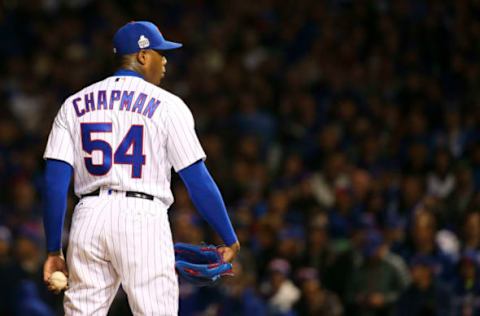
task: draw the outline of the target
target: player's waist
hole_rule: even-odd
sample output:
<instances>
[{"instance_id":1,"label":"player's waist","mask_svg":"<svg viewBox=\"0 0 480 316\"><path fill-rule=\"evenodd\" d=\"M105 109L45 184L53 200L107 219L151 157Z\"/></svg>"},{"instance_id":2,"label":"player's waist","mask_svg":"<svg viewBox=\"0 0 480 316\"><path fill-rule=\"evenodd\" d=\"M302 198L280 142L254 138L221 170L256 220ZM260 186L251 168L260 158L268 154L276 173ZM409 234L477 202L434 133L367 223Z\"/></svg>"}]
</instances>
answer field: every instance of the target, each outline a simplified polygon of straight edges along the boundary
<instances>
[{"instance_id":1,"label":"player's waist","mask_svg":"<svg viewBox=\"0 0 480 316\"><path fill-rule=\"evenodd\" d=\"M89 193L83 194L82 193L81 198L97 196L104 195L110 195L114 194L112 193L125 195L127 197L137 198L149 200L153 201L155 198L154 196L146 193L135 191L123 191L114 189L106 188L98 188L98 189Z\"/></svg>"}]
</instances>

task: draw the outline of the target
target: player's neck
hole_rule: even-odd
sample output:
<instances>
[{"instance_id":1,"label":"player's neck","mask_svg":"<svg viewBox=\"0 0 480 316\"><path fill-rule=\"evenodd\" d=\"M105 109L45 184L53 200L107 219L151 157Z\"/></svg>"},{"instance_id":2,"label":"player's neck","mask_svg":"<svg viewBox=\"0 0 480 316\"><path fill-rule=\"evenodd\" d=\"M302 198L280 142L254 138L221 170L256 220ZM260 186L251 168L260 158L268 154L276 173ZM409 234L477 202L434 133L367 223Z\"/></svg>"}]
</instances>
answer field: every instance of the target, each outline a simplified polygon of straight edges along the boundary
<instances>
[{"instance_id":1,"label":"player's neck","mask_svg":"<svg viewBox=\"0 0 480 316\"><path fill-rule=\"evenodd\" d=\"M144 78L145 78L145 75L142 69L139 67L135 65L122 65L121 67L117 69L117 71L121 71L125 70L128 71L132 71L138 74Z\"/></svg>"}]
</instances>

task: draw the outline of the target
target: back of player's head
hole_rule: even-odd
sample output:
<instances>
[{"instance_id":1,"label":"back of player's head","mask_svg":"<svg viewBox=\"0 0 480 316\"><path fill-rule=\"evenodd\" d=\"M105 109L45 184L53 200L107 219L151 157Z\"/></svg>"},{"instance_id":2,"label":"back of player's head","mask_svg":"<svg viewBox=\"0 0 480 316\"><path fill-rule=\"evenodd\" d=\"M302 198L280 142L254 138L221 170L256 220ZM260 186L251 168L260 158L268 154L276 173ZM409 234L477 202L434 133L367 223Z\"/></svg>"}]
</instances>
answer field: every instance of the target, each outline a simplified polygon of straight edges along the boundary
<instances>
[{"instance_id":1,"label":"back of player's head","mask_svg":"<svg viewBox=\"0 0 480 316\"><path fill-rule=\"evenodd\" d=\"M166 40L156 25L151 22L145 21L132 21L118 29L113 38L114 53L121 56L135 53L143 49L162 50L169 50L179 48L183 44Z\"/></svg>"}]
</instances>

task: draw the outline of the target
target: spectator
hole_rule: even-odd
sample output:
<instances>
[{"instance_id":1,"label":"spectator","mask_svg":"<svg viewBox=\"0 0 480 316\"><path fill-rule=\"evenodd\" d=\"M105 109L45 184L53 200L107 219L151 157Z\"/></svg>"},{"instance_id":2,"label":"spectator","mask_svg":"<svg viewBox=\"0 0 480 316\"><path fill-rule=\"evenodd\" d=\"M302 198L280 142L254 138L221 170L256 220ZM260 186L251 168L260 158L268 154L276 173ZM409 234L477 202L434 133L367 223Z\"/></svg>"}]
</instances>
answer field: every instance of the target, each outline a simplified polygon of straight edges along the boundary
<instances>
[{"instance_id":1,"label":"spectator","mask_svg":"<svg viewBox=\"0 0 480 316\"><path fill-rule=\"evenodd\" d=\"M435 266L435 261L425 256L417 256L412 259L410 264L412 279L412 283L401 296L397 303L396 315L401 316L427 316L431 315L440 316L447 316L452 315L452 309L451 294L443 285L436 281L434 272Z\"/></svg>"},{"instance_id":2,"label":"spectator","mask_svg":"<svg viewBox=\"0 0 480 316\"><path fill-rule=\"evenodd\" d=\"M269 263L269 279L262 284L261 290L267 301L267 305L268 315L277 316L284 316L293 315L293 305L300 299L300 291L289 278L290 270L290 264L285 260L276 258Z\"/></svg>"},{"instance_id":3,"label":"spectator","mask_svg":"<svg viewBox=\"0 0 480 316\"><path fill-rule=\"evenodd\" d=\"M302 227L290 225L290 227L282 229L279 233L277 253L278 257L285 259L288 261L292 269L295 270L302 264L302 260L304 256L305 250L305 233Z\"/></svg>"},{"instance_id":4,"label":"spectator","mask_svg":"<svg viewBox=\"0 0 480 316\"><path fill-rule=\"evenodd\" d=\"M424 209L419 209L415 214L413 220L411 234L411 239L412 239L410 247L407 247L403 257L408 263L414 256L426 256L431 258L436 264L436 274L442 278L445 282L451 280L453 271L453 258L447 255L436 243L436 234L437 230L436 225L436 220L432 212Z\"/></svg>"},{"instance_id":5,"label":"spectator","mask_svg":"<svg viewBox=\"0 0 480 316\"><path fill-rule=\"evenodd\" d=\"M434 170L430 172L427 178L427 192L432 195L443 199L449 196L454 189L456 184L455 176L451 169L451 159L450 155L448 151L444 149L438 149L434 156Z\"/></svg>"},{"instance_id":6,"label":"spectator","mask_svg":"<svg viewBox=\"0 0 480 316\"><path fill-rule=\"evenodd\" d=\"M463 248L468 251L480 251L480 212L469 212L465 217L463 224Z\"/></svg>"},{"instance_id":7,"label":"spectator","mask_svg":"<svg viewBox=\"0 0 480 316\"><path fill-rule=\"evenodd\" d=\"M367 235L362 248L362 254L364 258L364 262L359 267L353 271L352 278L348 285L347 294L348 301L351 305L352 311L356 311L356 315L393 315L394 307L397 300L402 290L402 278L399 272L390 262L385 259L388 250L381 234L375 231L370 231Z\"/></svg>"},{"instance_id":8,"label":"spectator","mask_svg":"<svg viewBox=\"0 0 480 316\"><path fill-rule=\"evenodd\" d=\"M453 300L455 315L467 315L476 316L480 315L480 277L478 272L479 254L471 251L466 251L462 256L458 264L459 273L454 283L453 289L454 293L454 298Z\"/></svg>"},{"instance_id":9,"label":"spectator","mask_svg":"<svg viewBox=\"0 0 480 316\"><path fill-rule=\"evenodd\" d=\"M330 243L328 232L328 218L325 213L320 213L311 220L308 233L307 250L305 253L304 265L315 268L319 276L320 280L326 280L333 264L334 264L336 254Z\"/></svg>"},{"instance_id":10,"label":"spectator","mask_svg":"<svg viewBox=\"0 0 480 316\"><path fill-rule=\"evenodd\" d=\"M10 230L5 226L0 226L0 269L4 267L9 264L10 260L10 253L12 240L12 236Z\"/></svg>"},{"instance_id":11,"label":"spectator","mask_svg":"<svg viewBox=\"0 0 480 316\"><path fill-rule=\"evenodd\" d=\"M10 277L9 274L12 268L11 252L12 236L10 230L4 226L0 226L0 279L5 286L0 287L0 299L0 308L0 314L4 315L8 315L12 313L11 301L6 298L10 297L11 290L8 286Z\"/></svg>"},{"instance_id":12,"label":"spectator","mask_svg":"<svg viewBox=\"0 0 480 316\"><path fill-rule=\"evenodd\" d=\"M448 218L456 224L454 225L461 225L461 220L465 215L468 209L470 208L474 198L475 190L472 171L470 167L466 164L462 162L457 167L455 171L455 176L457 184L454 191L450 195L447 200Z\"/></svg>"},{"instance_id":13,"label":"spectator","mask_svg":"<svg viewBox=\"0 0 480 316\"><path fill-rule=\"evenodd\" d=\"M221 288L221 293L224 295L220 303L218 315L242 315L246 316L259 315L259 316L266 315L266 304L256 292L255 285L255 277L253 273L248 271L243 270L242 264L234 263L233 271L236 277L226 280Z\"/></svg>"},{"instance_id":14,"label":"spectator","mask_svg":"<svg viewBox=\"0 0 480 316\"><path fill-rule=\"evenodd\" d=\"M337 294L341 298L343 302L347 301L348 288L353 277L353 273L359 268L363 261L363 255L362 248L365 242L366 235L368 234L368 231L372 229L371 223L362 216L354 221L354 225L351 230L350 237L346 245L336 245L340 249L336 249L338 253L333 263L327 273L327 277L325 279L326 286Z\"/></svg>"},{"instance_id":15,"label":"spectator","mask_svg":"<svg viewBox=\"0 0 480 316\"><path fill-rule=\"evenodd\" d=\"M329 316L340 316L343 312L343 308L337 296L323 287L318 279L317 271L313 268L303 268L298 271L298 276L302 292L300 299L295 305L295 314L299 316L312 316L316 315Z\"/></svg>"}]
</instances>

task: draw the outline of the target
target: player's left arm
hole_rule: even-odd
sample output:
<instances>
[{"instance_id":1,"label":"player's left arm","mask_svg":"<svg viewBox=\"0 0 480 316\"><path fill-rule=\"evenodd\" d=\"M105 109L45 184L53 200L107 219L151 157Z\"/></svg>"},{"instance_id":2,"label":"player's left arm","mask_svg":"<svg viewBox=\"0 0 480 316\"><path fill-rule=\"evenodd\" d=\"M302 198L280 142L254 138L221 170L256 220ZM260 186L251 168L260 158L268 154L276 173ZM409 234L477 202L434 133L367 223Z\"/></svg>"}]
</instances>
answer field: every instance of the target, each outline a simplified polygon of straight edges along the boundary
<instances>
[{"instance_id":1,"label":"player's left arm","mask_svg":"<svg viewBox=\"0 0 480 316\"><path fill-rule=\"evenodd\" d=\"M211 176L203 160L200 160L195 163L179 171L179 174L186 187L192 201L199 212L202 216L219 235L228 247L219 249L225 261L230 262L239 250L240 246L227 212L225 204L217 185Z\"/></svg>"},{"instance_id":2,"label":"player's left arm","mask_svg":"<svg viewBox=\"0 0 480 316\"><path fill-rule=\"evenodd\" d=\"M168 107L166 112L165 127L167 139L167 156L175 171L179 174L186 186L192 200L197 209L214 230L220 235L227 247L223 247L219 249L225 261L231 261L239 250L240 246L236 235L234 231L226 209L225 204L218 188L203 161L206 157L195 131L193 117L189 109L181 100L176 100L178 101Z\"/></svg>"}]
</instances>

